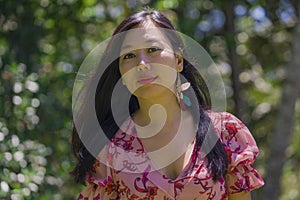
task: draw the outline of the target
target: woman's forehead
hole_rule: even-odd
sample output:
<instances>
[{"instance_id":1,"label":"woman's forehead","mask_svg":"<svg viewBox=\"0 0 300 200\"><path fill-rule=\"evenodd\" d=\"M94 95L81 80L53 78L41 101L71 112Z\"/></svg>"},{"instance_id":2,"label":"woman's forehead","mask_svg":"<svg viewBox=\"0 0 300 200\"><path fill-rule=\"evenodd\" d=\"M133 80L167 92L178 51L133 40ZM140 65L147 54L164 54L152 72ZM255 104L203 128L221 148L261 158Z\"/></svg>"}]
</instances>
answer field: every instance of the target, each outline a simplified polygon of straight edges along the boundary
<instances>
[{"instance_id":1,"label":"woman's forehead","mask_svg":"<svg viewBox=\"0 0 300 200\"><path fill-rule=\"evenodd\" d=\"M155 26L155 25L152 26L149 25L136 28L130 30L125 33L125 37L121 46L121 52L130 51L135 49L139 49L146 48L153 44L154 43L158 45L162 45L165 47L171 47L170 42L170 41L163 32L163 29Z\"/></svg>"}]
</instances>

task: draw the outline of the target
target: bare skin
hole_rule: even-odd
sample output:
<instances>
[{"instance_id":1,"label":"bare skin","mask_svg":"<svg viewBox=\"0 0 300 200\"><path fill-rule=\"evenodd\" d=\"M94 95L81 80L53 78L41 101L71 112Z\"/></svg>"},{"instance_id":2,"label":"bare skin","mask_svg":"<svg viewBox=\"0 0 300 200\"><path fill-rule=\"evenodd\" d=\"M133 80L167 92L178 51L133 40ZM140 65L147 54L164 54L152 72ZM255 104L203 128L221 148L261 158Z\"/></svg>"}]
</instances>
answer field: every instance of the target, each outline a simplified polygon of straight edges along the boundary
<instances>
[{"instance_id":1,"label":"bare skin","mask_svg":"<svg viewBox=\"0 0 300 200\"><path fill-rule=\"evenodd\" d=\"M240 199L245 200L251 200L251 193L246 191L244 191L242 192L230 195L229 196L229 200L242 200Z\"/></svg>"},{"instance_id":2,"label":"bare skin","mask_svg":"<svg viewBox=\"0 0 300 200\"><path fill-rule=\"evenodd\" d=\"M168 116L165 124L163 128L155 135L151 137L147 138L142 138L141 140L147 152L152 152L160 149L160 152L149 156L153 162L159 169L161 173L165 174L168 178L172 179L176 179L184 169L188 162L192 153L193 147L193 139L195 136L195 130L193 124L193 119L190 113L186 112L182 113L182 115L176 112L181 112L180 109L169 109L170 112L166 115ZM179 151L184 153L174 161L172 160L169 165L165 165L166 158L172 157L172 152L177 152ZM144 118L139 116L140 111L135 115L134 119L139 119L134 122L139 124L143 124L142 120L140 120ZM168 146L166 145L170 146L170 149L162 150L162 147ZM168 103L165 107L171 106L172 103ZM186 127L184 129L179 127L180 122L182 127ZM172 140L174 141L173 145L169 145ZM137 129L138 134L143 134ZM175 99L176 106L178 107L178 104ZM145 121L149 121L147 120L148 116L146 116ZM152 118L152 122L156 120ZM156 119L159 120L159 118ZM176 139L173 138L176 137Z\"/></svg>"}]
</instances>

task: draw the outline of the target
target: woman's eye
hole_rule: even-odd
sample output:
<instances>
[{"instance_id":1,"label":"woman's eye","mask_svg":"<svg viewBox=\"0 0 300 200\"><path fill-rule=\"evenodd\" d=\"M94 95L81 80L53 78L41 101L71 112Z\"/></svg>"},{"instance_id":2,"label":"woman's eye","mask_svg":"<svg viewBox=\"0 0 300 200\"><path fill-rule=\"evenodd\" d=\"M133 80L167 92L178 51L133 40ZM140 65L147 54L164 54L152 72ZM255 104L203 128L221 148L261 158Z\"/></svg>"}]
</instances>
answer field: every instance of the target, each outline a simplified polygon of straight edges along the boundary
<instances>
[{"instance_id":1,"label":"woman's eye","mask_svg":"<svg viewBox=\"0 0 300 200\"><path fill-rule=\"evenodd\" d=\"M151 53L158 51L162 50L161 49L157 47L150 47L152 48L148 48L148 52Z\"/></svg>"},{"instance_id":2,"label":"woman's eye","mask_svg":"<svg viewBox=\"0 0 300 200\"><path fill-rule=\"evenodd\" d=\"M124 59L130 59L135 57L136 56L132 53L128 53L124 55L123 58Z\"/></svg>"}]
</instances>

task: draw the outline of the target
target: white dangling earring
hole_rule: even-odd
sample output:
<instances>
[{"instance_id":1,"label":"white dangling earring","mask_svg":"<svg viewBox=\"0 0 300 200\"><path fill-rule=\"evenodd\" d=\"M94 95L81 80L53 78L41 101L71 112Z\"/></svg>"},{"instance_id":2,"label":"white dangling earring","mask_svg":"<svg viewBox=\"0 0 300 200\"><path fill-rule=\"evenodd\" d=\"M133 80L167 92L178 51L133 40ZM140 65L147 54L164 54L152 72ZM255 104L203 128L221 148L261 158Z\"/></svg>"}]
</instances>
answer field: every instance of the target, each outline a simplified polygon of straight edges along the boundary
<instances>
[{"instance_id":1,"label":"white dangling earring","mask_svg":"<svg viewBox=\"0 0 300 200\"><path fill-rule=\"evenodd\" d=\"M182 84L181 81L180 77L180 73L178 71L177 75L176 86L176 97L179 104L181 108L181 109L185 111L186 110L186 106L191 106L191 102L189 97L183 94L183 91L187 90L190 86L190 82L187 82Z\"/></svg>"}]
</instances>

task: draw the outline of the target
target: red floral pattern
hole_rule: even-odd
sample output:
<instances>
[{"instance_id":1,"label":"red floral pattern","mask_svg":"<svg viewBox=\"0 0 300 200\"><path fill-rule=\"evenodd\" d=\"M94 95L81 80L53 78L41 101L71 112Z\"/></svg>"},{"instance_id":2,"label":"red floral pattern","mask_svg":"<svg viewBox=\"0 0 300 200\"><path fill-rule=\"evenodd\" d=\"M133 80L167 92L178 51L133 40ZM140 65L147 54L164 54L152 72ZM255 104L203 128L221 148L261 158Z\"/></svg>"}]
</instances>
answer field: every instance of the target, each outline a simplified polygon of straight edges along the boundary
<instances>
[{"instance_id":1,"label":"red floral pattern","mask_svg":"<svg viewBox=\"0 0 300 200\"><path fill-rule=\"evenodd\" d=\"M170 179L159 171L153 169L151 161L147 155L139 138L136 137L136 131L131 119L127 120L113 139L107 146L108 152L106 156L108 165L114 168L104 167L107 172L99 172L99 168L103 165L99 162L95 162L92 173L87 175L87 186L81 193L77 199L84 200L89 199L104 199L117 200L121 199L140 200L147 200L162 199L166 200L177 199L195 199L218 200L228 200L228 194L234 194L245 190L248 191L261 187L264 183L260 175L252 166L258 154L258 149L252 135L244 124L234 116L228 113L223 113L209 112L213 125L221 140L227 153L229 161L229 166L227 175L214 182L212 172L208 170L206 159L199 156L192 155L188 165L190 165L194 159L196 163L193 170L183 173L174 180ZM98 177L107 177L102 179Z\"/></svg>"}]
</instances>

